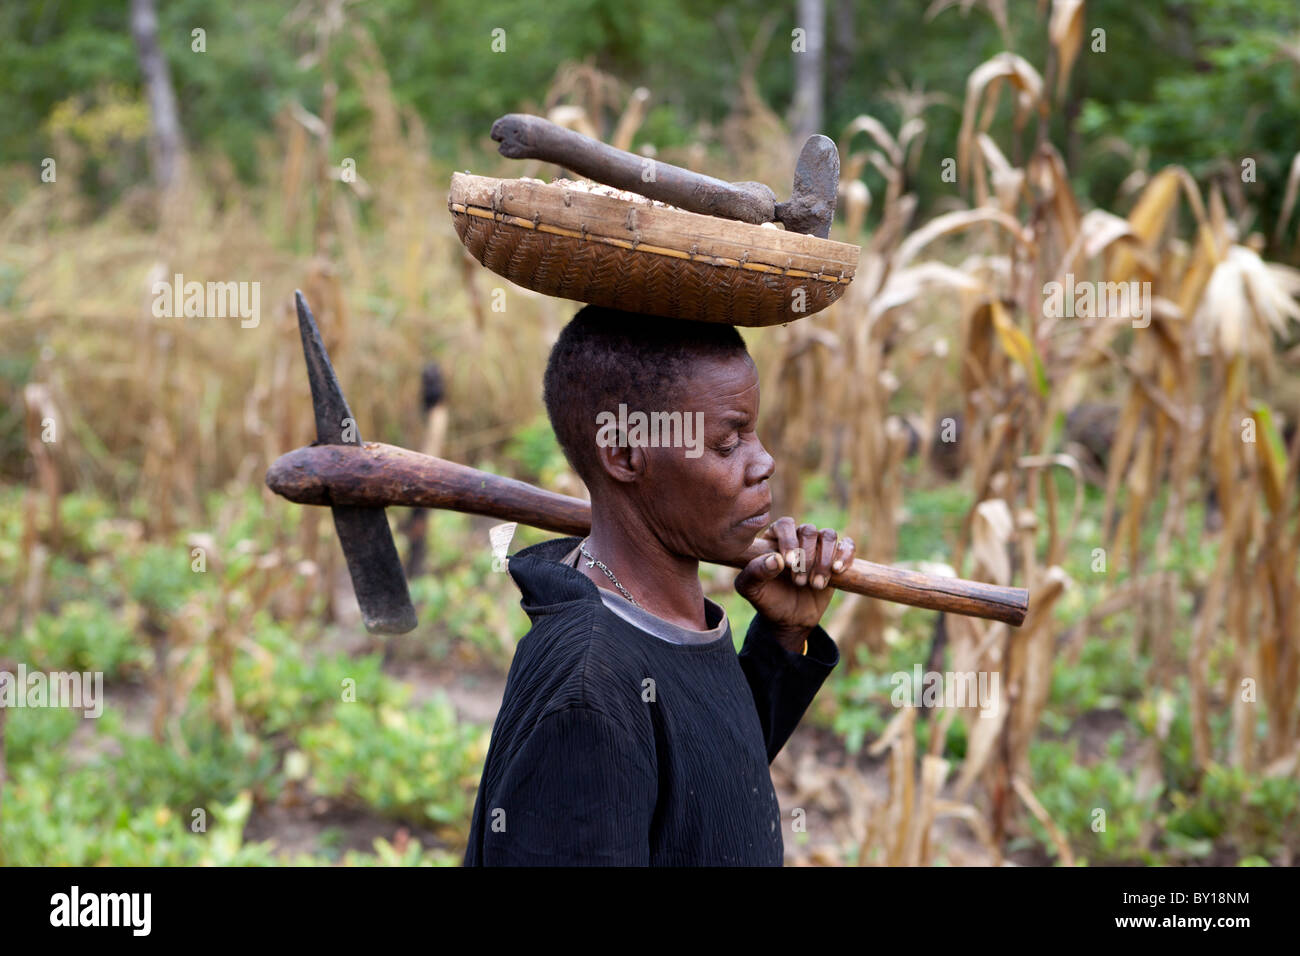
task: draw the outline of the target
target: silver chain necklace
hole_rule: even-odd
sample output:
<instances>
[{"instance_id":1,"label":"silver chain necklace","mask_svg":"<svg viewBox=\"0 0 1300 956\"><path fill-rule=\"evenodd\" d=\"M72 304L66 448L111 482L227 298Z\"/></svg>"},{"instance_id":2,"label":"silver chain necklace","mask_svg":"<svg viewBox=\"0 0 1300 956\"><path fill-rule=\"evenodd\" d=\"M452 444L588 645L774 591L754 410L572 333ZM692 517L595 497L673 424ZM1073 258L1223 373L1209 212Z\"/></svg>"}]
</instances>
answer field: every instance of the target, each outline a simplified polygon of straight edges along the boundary
<instances>
[{"instance_id":1,"label":"silver chain necklace","mask_svg":"<svg viewBox=\"0 0 1300 956\"><path fill-rule=\"evenodd\" d=\"M584 539L579 545L580 553L588 559L587 567L598 566L609 578L622 595L636 607L641 607L632 595L625 589L612 572L605 564L591 555L585 546L588 539Z\"/></svg>"}]
</instances>

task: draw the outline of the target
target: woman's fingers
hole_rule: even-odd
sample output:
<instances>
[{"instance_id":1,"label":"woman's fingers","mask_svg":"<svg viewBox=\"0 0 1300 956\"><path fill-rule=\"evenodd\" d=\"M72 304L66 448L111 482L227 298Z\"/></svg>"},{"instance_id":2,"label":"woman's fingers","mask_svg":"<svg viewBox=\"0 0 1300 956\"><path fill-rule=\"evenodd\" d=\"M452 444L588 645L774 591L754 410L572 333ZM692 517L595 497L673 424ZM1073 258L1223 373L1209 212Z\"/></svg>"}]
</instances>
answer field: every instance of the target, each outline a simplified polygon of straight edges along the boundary
<instances>
[{"instance_id":1,"label":"woman's fingers","mask_svg":"<svg viewBox=\"0 0 1300 956\"><path fill-rule=\"evenodd\" d=\"M809 570L810 575L809 582L815 590L822 590L828 585L832 571L832 566L836 552L837 533L832 529L827 528L820 531L817 537L818 544L815 558L811 563Z\"/></svg>"},{"instance_id":2,"label":"woman's fingers","mask_svg":"<svg viewBox=\"0 0 1300 956\"><path fill-rule=\"evenodd\" d=\"M761 536L774 541L783 559L783 570L789 570L793 584L801 587L810 586L815 590L822 590L829 586L830 578L851 566L856 554L856 544L851 538L839 536L833 528L819 529L809 522L796 526L793 517L783 516L772 524Z\"/></svg>"},{"instance_id":3,"label":"woman's fingers","mask_svg":"<svg viewBox=\"0 0 1300 956\"><path fill-rule=\"evenodd\" d=\"M795 572L792 577L793 582L799 586L805 586L809 583L811 569L817 558L819 537L818 530L814 524L804 523L798 527L798 536L799 546L803 552L803 561L795 567Z\"/></svg>"},{"instance_id":4,"label":"woman's fingers","mask_svg":"<svg viewBox=\"0 0 1300 956\"><path fill-rule=\"evenodd\" d=\"M778 519L772 527L779 549L783 556L786 568L800 567L803 559L799 552L799 543L796 533L793 517L786 516Z\"/></svg>"}]
</instances>

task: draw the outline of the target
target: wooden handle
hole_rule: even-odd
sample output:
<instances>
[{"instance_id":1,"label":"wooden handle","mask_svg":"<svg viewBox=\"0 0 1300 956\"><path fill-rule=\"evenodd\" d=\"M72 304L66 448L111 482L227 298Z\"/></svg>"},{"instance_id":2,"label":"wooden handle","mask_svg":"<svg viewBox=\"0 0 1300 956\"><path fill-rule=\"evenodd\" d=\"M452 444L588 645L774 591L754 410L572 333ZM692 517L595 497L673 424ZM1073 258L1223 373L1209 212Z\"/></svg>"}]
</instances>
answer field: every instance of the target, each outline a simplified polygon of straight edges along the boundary
<instances>
[{"instance_id":1,"label":"wooden handle","mask_svg":"<svg viewBox=\"0 0 1300 956\"><path fill-rule=\"evenodd\" d=\"M590 505L587 501L542 490L531 485L391 445L369 442L359 445L317 445L298 449L278 458L267 472L266 483L272 490L293 502L311 505L376 507L399 506L437 508L497 518L567 535L585 536L590 530ZM1028 611L1028 590L953 578L928 575L856 559L851 566L831 577L830 585L838 589L916 607L1000 621L1019 627ZM776 550L774 542L757 538L747 552L728 565L740 568L759 555Z\"/></svg>"},{"instance_id":2,"label":"wooden handle","mask_svg":"<svg viewBox=\"0 0 1300 956\"><path fill-rule=\"evenodd\" d=\"M776 213L776 197L770 189L759 183L731 183L620 150L536 116L525 114L507 114L494 123L490 136L500 143L499 152L510 158L533 158L562 166L594 181L637 193L687 211L759 224L773 221Z\"/></svg>"}]
</instances>

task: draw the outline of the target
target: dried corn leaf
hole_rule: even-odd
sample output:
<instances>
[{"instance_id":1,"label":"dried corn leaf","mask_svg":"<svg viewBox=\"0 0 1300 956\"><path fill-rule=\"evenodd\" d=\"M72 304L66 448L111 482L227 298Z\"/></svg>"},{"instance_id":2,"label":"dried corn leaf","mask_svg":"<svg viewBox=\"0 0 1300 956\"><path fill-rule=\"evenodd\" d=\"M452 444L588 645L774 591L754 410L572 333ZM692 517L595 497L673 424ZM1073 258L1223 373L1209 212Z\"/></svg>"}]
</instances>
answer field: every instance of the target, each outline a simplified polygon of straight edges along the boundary
<instances>
[{"instance_id":1,"label":"dried corn leaf","mask_svg":"<svg viewBox=\"0 0 1300 956\"><path fill-rule=\"evenodd\" d=\"M892 166L896 169L902 166L904 159L903 149L899 143L880 121L868 114L861 114L848 124L841 135L839 144L842 159L846 164L849 159L848 148L853 138L860 132L865 132L885 150Z\"/></svg>"},{"instance_id":2,"label":"dried corn leaf","mask_svg":"<svg viewBox=\"0 0 1300 956\"><path fill-rule=\"evenodd\" d=\"M1010 580L1010 560L1008 548L1014 529L1014 523L1007 502L1002 499L987 499L976 506L972 526L972 548L976 563L975 577L1002 585L1008 584Z\"/></svg>"},{"instance_id":3,"label":"dried corn leaf","mask_svg":"<svg viewBox=\"0 0 1300 956\"><path fill-rule=\"evenodd\" d=\"M1049 40L1056 48L1058 59L1057 90L1058 98L1064 95L1082 41L1084 25L1084 7L1083 0L1053 0L1052 14L1049 23Z\"/></svg>"},{"instance_id":4,"label":"dried corn leaf","mask_svg":"<svg viewBox=\"0 0 1300 956\"><path fill-rule=\"evenodd\" d=\"M913 233L899 245L893 261L894 268L901 268L907 265L923 247L943 236L962 231L983 223L998 225L1008 232L1015 241L1024 247L1030 244L1030 237L1015 218L1000 210L985 208L979 208L945 214L937 217Z\"/></svg>"},{"instance_id":5,"label":"dried corn leaf","mask_svg":"<svg viewBox=\"0 0 1300 956\"><path fill-rule=\"evenodd\" d=\"M927 128L926 122L919 117L912 117L905 122L900 129L898 137L898 144L906 158L909 147L915 142L919 144Z\"/></svg>"},{"instance_id":6,"label":"dried corn leaf","mask_svg":"<svg viewBox=\"0 0 1300 956\"><path fill-rule=\"evenodd\" d=\"M1076 238L1080 223L1080 215L1077 201L1073 192L1063 158L1050 142L1044 140L1032 156L1029 167L1029 179L1043 198L1049 200L1054 216L1048 218L1049 229L1058 229L1066 246L1072 245Z\"/></svg>"},{"instance_id":7,"label":"dried corn leaf","mask_svg":"<svg viewBox=\"0 0 1300 956\"><path fill-rule=\"evenodd\" d=\"M1136 236L1147 246L1152 246L1164 228L1177 202L1181 180L1181 170L1177 167L1166 167L1156 174L1146 185L1129 215L1128 220ZM1120 250L1112 269L1115 281L1127 281L1132 275L1136 267L1136 261L1131 251Z\"/></svg>"},{"instance_id":8,"label":"dried corn leaf","mask_svg":"<svg viewBox=\"0 0 1300 956\"><path fill-rule=\"evenodd\" d=\"M964 799L970 788L989 763L994 754L1010 709L1006 707L999 707L992 717L973 716L968 722L966 757L963 762L961 773L953 788L957 799Z\"/></svg>"},{"instance_id":9,"label":"dried corn leaf","mask_svg":"<svg viewBox=\"0 0 1300 956\"><path fill-rule=\"evenodd\" d=\"M1284 337L1288 331L1287 319L1300 320L1300 307L1292 297L1296 290L1295 271L1282 266L1269 267L1254 250L1244 246L1236 245L1229 249L1227 259L1238 264L1245 291L1253 307L1256 317L1261 320L1258 331L1264 334L1264 326ZM1262 348L1269 349L1270 343L1265 340Z\"/></svg>"},{"instance_id":10,"label":"dried corn leaf","mask_svg":"<svg viewBox=\"0 0 1300 956\"><path fill-rule=\"evenodd\" d=\"M959 6L963 16L968 15L970 10L978 3L982 3L988 10L1001 32L1005 35L1008 31L1008 24L1006 0L935 0L926 11L924 19L928 21L950 7Z\"/></svg>"},{"instance_id":11,"label":"dried corn leaf","mask_svg":"<svg viewBox=\"0 0 1300 956\"><path fill-rule=\"evenodd\" d=\"M907 866L922 866L928 864L929 837L935 818L937 797L948 775L949 763L941 758L925 754L921 759L920 790L917 809L912 818L904 854Z\"/></svg>"},{"instance_id":12,"label":"dried corn leaf","mask_svg":"<svg viewBox=\"0 0 1300 956\"><path fill-rule=\"evenodd\" d=\"M998 207L1009 214L1014 214L1026 177L1023 170L1013 167L998 148L994 140L984 132L978 136L978 144L992 175L993 189L998 201Z\"/></svg>"},{"instance_id":13,"label":"dried corn leaf","mask_svg":"<svg viewBox=\"0 0 1300 956\"><path fill-rule=\"evenodd\" d=\"M1102 210L1092 210L1083 216L1079 223L1078 230L1073 241L1056 270L1057 281L1062 281L1065 275L1074 271L1080 256L1085 260L1095 258L1120 239L1134 240L1138 238L1130 223L1123 218Z\"/></svg>"},{"instance_id":14,"label":"dried corn leaf","mask_svg":"<svg viewBox=\"0 0 1300 956\"><path fill-rule=\"evenodd\" d=\"M987 824L976 808L968 804L945 800L938 800L935 806L936 818L955 817L966 822L981 843L995 861L1001 859L1001 852Z\"/></svg>"},{"instance_id":15,"label":"dried corn leaf","mask_svg":"<svg viewBox=\"0 0 1300 956\"><path fill-rule=\"evenodd\" d=\"M958 174L965 177L973 174L971 161L976 144L976 132L988 129L991 124L996 104L996 95L1003 81L1010 82L1019 91L1014 124L1017 129L1021 127L1028 107L1040 100L1042 92L1042 78L1029 62L1016 54L1004 52L979 65L968 77L965 101L958 145Z\"/></svg>"},{"instance_id":16,"label":"dried corn leaf","mask_svg":"<svg viewBox=\"0 0 1300 956\"><path fill-rule=\"evenodd\" d=\"M844 187L844 212L847 230L850 236L856 236L860 233L871 205L871 193L866 184L860 179L852 179Z\"/></svg>"},{"instance_id":17,"label":"dried corn leaf","mask_svg":"<svg viewBox=\"0 0 1300 956\"><path fill-rule=\"evenodd\" d=\"M945 285L965 292L978 294L987 292L987 287L976 278L963 271L939 262L927 262L892 272L878 295L873 298L866 315L867 323L873 322L886 312L912 301L930 285Z\"/></svg>"}]
</instances>

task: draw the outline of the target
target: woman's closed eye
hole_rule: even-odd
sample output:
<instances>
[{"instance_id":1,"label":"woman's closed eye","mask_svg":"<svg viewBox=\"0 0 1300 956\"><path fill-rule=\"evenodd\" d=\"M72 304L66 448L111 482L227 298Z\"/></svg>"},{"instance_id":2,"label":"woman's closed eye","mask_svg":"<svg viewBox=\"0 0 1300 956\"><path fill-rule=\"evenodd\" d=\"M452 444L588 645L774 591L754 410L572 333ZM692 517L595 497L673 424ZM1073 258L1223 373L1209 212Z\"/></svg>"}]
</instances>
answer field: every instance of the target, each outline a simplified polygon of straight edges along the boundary
<instances>
[{"instance_id":1,"label":"woman's closed eye","mask_svg":"<svg viewBox=\"0 0 1300 956\"><path fill-rule=\"evenodd\" d=\"M732 432L725 443L715 446L719 454L725 457L731 455L747 441L758 441L757 431L746 428L741 428Z\"/></svg>"}]
</instances>

